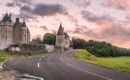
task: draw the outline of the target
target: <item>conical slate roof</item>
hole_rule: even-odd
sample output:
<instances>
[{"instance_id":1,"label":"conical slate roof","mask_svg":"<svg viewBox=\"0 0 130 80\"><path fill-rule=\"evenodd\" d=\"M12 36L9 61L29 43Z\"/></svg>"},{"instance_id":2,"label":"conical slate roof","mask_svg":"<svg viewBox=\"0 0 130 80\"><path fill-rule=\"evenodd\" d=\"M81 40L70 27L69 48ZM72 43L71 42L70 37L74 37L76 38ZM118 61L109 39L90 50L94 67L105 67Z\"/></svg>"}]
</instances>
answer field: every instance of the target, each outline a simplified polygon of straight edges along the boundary
<instances>
[{"instance_id":1,"label":"conical slate roof","mask_svg":"<svg viewBox=\"0 0 130 80\"><path fill-rule=\"evenodd\" d=\"M12 22L11 18L11 14L9 15L6 13L2 20L2 22L7 22L5 21Z\"/></svg>"},{"instance_id":2,"label":"conical slate roof","mask_svg":"<svg viewBox=\"0 0 130 80\"><path fill-rule=\"evenodd\" d=\"M64 27L63 29L62 24L60 24L60 26L58 30L57 35L64 35Z\"/></svg>"}]
</instances>

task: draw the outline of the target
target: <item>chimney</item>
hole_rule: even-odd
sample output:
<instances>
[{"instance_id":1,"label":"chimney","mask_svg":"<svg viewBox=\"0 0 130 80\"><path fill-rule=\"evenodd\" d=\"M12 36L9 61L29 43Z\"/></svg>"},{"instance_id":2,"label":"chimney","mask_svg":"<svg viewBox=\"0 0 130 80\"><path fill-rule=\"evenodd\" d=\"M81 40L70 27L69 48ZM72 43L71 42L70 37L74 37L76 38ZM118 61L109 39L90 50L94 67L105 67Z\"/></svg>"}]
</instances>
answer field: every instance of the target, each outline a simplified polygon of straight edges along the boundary
<instances>
[{"instance_id":1,"label":"chimney","mask_svg":"<svg viewBox=\"0 0 130 80\"><path fill-rule=\"evenodd\" d=\"M19 22L19 18L16 18L16 22Z\"/></svg>"}]
</instances>

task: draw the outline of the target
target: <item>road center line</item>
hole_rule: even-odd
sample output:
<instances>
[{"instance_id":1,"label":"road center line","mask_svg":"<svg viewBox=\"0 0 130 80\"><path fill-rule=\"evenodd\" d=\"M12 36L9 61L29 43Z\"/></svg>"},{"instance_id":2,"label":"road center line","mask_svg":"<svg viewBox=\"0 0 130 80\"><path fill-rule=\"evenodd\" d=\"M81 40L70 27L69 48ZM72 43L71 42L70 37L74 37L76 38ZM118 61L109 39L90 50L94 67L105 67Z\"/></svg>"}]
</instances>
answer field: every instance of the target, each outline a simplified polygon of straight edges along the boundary
<instances>
[{"instance_id":1,"label":"road center line","mask_svg":"<svg viewBox=\"0 0 130 80\"><path fill-rule=\"evenodd\" d=\"M38 61L37 67L38 65L38 69L40 67L40 63Z\"/></svg>"},{"instance_id":2,"label":"road center line","mask_svg":"<svg viewBox=\"0 0 130 80\"><path fill-rule=\"evenodd\" d=\"M103 76L92 72L90 72L86 70L84 70L71 64L64 61L63 58L59 57L61 61L72 67L80 70L88 73L99 77L103 78L107 80L113 80L113 79L106 77Z\"/></svg>"},{"instance_id":3,"label":"road center line","mask_svg":"<svg viewBox=\"0 0 130 80\"><path fill-rule=\"evenodd\" d=\"M38 68L40 68L40 62L42 59L43 58L39 58L37 65Z\"/></svg>"}]
</instances>

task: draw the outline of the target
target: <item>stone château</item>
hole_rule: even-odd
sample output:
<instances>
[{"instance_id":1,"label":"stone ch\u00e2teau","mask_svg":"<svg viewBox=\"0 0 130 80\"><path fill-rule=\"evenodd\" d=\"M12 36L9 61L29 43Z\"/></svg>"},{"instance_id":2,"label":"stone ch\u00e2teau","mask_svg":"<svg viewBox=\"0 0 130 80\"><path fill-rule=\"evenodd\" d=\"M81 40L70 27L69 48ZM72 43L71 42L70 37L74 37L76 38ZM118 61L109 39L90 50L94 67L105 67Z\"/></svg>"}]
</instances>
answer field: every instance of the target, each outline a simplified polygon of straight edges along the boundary
<instances>
[{"instance_id":1,"label":"stone ch\u00e2teau","mask_svg":"<svg viewBox=\"0 0 130 80\"><path fill-rule=\"evenodd\" d=\"M30 40L30 32L27 26L26 25L25 21L21 22L20 23L19 18L16 18L16 20L14 23L11 18L11 14L8 14L6 13L3 18L0 22L0 50L3 50L7 48L11 45L18 44L28 44Z\"/></svg>"}]
</instances>

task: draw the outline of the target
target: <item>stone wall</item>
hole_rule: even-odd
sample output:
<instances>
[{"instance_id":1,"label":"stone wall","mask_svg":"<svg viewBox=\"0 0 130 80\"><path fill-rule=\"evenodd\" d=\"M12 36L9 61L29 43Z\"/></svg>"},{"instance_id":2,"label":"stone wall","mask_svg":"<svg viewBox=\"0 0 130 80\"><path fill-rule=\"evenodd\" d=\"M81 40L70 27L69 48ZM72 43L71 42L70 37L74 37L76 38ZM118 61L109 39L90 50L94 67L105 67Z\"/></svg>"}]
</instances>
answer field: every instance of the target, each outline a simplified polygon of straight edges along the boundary
<instances>
[{"instance_id":1,"label":"stone wall","mask_svg":"<svg viewBox=\"0 0 130 80\"><path fill-rule=\"evenodd\" d=\"M55 48L54 45L45 45L45 51L48 52L54 52Z\"/></svg>"},{"instance_id":2,"label":"stone wall","mask_svg":"<svg viewBox=\"0 0 130 80\"><path fill-rule=\"evenodd\" d=\"M54 49L54 45L46 45L42 44L38 45L24 44L26 45L14 45L10 46L8 50L13 53L24 54L36 54L48 52L53 52L55 48Z\"/></svg>"},{"instance_id":3,"label":"stone wall","mask_svg":"<svg viewBox=\"0 0 130 80\"><path fill-rule=\"evenodd\" d=\"M29 45L25 44L27 45L14 45L10 46L8 50L13 53L24 54L32 54L45 53L46 52L45 49L45 45Z\"/></svg>"}]
</instances>

